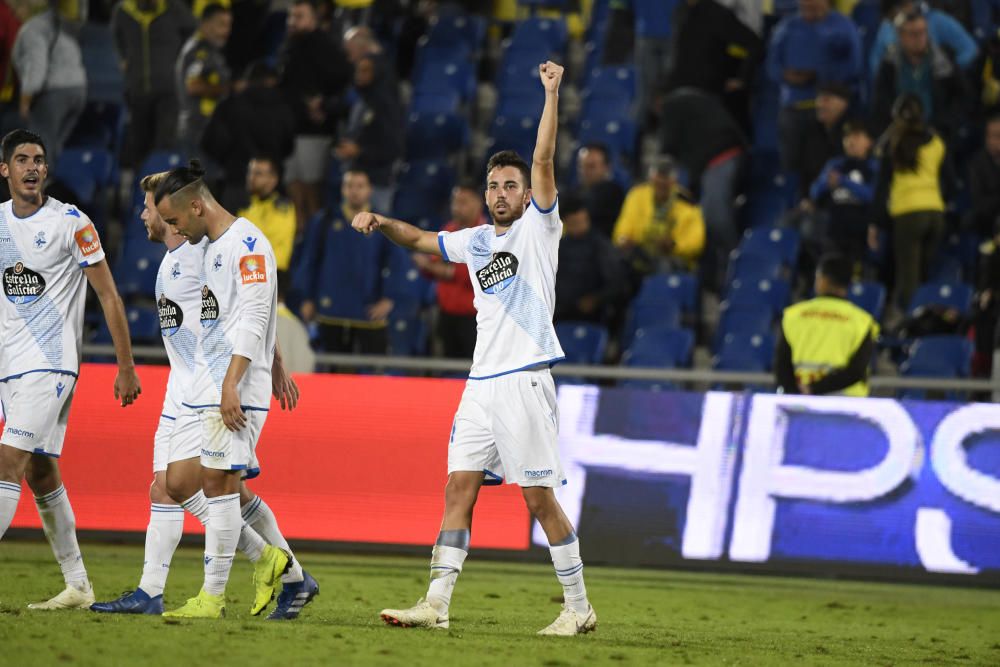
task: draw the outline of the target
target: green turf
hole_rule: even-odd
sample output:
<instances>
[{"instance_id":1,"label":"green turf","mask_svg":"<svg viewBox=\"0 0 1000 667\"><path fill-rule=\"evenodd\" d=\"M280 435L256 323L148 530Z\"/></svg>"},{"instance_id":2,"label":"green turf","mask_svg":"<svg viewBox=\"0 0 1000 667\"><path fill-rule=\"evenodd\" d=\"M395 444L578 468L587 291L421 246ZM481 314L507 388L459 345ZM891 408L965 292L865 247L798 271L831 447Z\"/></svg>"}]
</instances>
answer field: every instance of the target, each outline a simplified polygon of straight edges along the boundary
<instances>
[{"instance_id":1,"label":"green turf","mask_svg":"<svg viewBox=\"0 0 1000 667\"><path fill-rule=\"evenodd\" d=\"M587 585L600 620L597 633L570 639L536 637L534 633L557 616L559 590L550 567L469 560L456 590L450 630L405 630L383 626L376 615L383 606L408 606L425 592L425 559L302 554L302 560L319 581L323 592L297 622L278 623L248 616L250 567L242 561L234 568L226 620L169 622L157 617L107 616L84 611L30 612L24 605L58 592L63 584L45 543L6 541L0 547L0 665L139 665L181 667L236 665L243 667L299 665L473 665L804 664L809 665L1000 664L1000 591L920 586L587 567ZM99 599L109 599L136 585L143 553L140 547L85 544L84 553ZM175 558L167 595L168 609L196 592L201 582L201 552L183 548Z\"/></svg>"}]
</instances>

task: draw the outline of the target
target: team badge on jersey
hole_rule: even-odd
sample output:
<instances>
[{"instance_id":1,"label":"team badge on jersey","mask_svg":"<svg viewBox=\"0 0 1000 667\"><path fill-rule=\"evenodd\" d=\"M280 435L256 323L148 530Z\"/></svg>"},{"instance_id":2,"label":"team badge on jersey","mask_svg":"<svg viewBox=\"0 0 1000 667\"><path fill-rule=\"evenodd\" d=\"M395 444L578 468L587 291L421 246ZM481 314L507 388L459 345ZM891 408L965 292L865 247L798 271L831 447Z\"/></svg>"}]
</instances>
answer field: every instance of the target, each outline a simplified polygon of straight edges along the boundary
<instances>
[{"instance_id":1,"label":"team badge on jersey","mask_svg":"<svg viewBox=\"0 0 1000 667\"><path fill-rule=\"evenodd\" d=\"M174 335L180 328L183 323L183 312L179 305L162 294L158 302L158 311L160 322L161 335L168 337Z\"/></svg>"},{"instance_id":2,"label":"team badge on jersey","mask_svg":"<svg viewBox=\"0 0 1000 667\"><path fill-rule=\"evenodd\" d=\"M172 279L176 279L181 276L180 262L175 262L171 268L170 275Z\"/></svg>"},{"instance_id":3,"label":"team badge on jersey","mask_svg":"<svg viewBox=\"0 0 1000 667\"><path fill-rule=\"evenodd\" d=\"M37 248L41 248L47 244L47 240L46 240L44 231L39 231L36 235L35 240L34 238L34 243Z\"/></svg>"},{"instance_id":4,"label":"team badge on jersey","mask_svg":"<svg viewBox=\"0 0 1000 667\"><path fill-rule=\"evenodd\" d=\"M5 269L3 276L3 284L4 292L9 301L18 305L29 304L41 297L46 288L45 279L39 274L26 267L20 261Z\"/></svg>"},{"instance_id":5,"label":"team badge on jersey","mask_svg":"<svg viewBox=\"0 0 1000 667\"><path fill-rule=\"evenodd\" d=\"M202 295L200 321L203 327L211 327L218 323L219 311L219 306L217 298L206 284L202 289Z\"/></svg>"},{"instance_id":6,"label":"team badge on jersey","mask_svg":"<svg viewBox=\"0 0 1000 667\"><path fill-rule=\"evenodd\" d=\"M240 258L240 271L242 284L263 283L267 283L267 276L265 262L265 257L262 255L248 255Z\"/></svg>"},{"instance_id":7,"label":"team badge on jersey","mask_svg":"<svg viewBox=\"0 0 1000 667\"><path fill-rule=\"evenodd\" d=\"M213 261L213 266L212 264L213 271L219 271L222 267L222 257L221 253L217 254Z\"/></svg>"},{"instance_id":8,"label":"team badge on jersey","mask_svg":"<svg viewBox=\"0 0 1000 667\"><path fill-rule=\"evenodd\" d=\"M97 252L101 249L100 241L97 233L92 223L75 233L75 239L77 244L84 256L89 256Z\"/></svg>"},{"instance_id":9,"label":"team badge on jersey","mask_svg":"<svg viewBox=\"0 0 1000 667\"><path fill-rule=\"evenodd\" d=\"M501 292L511 284L516 276L518 268L518 260L513 254L506 252L500 252L495 254L488 265L475 273L483 292L487 294L495 294Z\"/></svg>"}]
</instances>

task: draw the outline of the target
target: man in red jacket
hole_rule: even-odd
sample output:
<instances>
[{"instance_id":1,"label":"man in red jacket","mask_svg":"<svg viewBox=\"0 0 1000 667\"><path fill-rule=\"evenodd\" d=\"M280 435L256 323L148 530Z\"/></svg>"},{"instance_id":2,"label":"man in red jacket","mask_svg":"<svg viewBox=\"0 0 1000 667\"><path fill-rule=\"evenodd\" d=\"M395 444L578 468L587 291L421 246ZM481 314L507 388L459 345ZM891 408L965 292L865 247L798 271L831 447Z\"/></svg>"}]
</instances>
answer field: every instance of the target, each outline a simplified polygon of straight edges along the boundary
<instances>
[{"instance_id":1,"label":"man in red jacket","mask_svg":"<svg viewBox=\"0 0 1000 667\"><path fill-rule=\"evenodd\" d=\"M437 282L439 313L435 334L441 343L445 357L471 359L476 340L476 311L473 305L474 294L468 270L430 255L414 254L414 264ZM486 220L483 214L481 190L475 183L462 182L453 189L451 203L452 220L443 227L443 231L454 231L483 224Z\"/></svg>"}]
</instances>

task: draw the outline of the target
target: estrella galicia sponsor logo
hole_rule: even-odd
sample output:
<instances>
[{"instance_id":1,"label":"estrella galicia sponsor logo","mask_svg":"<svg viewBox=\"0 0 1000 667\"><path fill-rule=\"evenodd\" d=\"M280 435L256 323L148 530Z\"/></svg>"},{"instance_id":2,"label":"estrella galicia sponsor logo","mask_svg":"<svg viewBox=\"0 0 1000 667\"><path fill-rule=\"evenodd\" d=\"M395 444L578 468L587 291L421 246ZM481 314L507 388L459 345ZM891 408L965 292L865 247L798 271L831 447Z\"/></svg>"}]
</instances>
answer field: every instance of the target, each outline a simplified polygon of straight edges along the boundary
<instances>
[{"instance_id":1,"label":"estrella galicia sponsor logo","mask_svg":"<svg viewBox=\"0 0 1000 667\"><path fill-rule=\"evenodd\" d=\"M476 273L482 291L487 294L497 294L509 286L516 276L518 268L518 260L513 254L506 252L500 252L495 254L488 265Z\"/></svg>"},{"instance_id":2,"label":"estrella galicia sponsor logo","mask_svg":"<svg viewBox=\"0 0 1000 667\"><path fill-rule=\"evenodd\" d=\"M553 469L541 469L539 470L525 470L524 473L525 477L529 479L542 479L553 475Z\"/></svg>"},{"instance_id":3,"label":"estrella galicia sponsor logo","mask_svg":"<svg viewBox=\"0 0 1000 667\"><path fill-rule=\"evenodd\" d=\"M35 439L35 434L32 432L14 427L7 427L5 430L6 433L15 436L31 439Z\"/></svg>"},{"instance_id":4,"label":"estrella galicia sponsor logo","mask_svg":"<svg viewBox=\"0 0 1000 667\"><path fill-rule=\"evenodd\" d=\"M202 289L201 311L200 320L202 326L208 328L216 325L219 317L219 305L216 297L206 284Z\"/></svg>"},{"instance_id":5,"label":"estrella galicia sponsor logo","mask_svg":"<svg viewBox=\"0 0 1000 667\"><path fill-rule=\"evenodd\" d=\"M174 335L179 329L183 323L183 312L179 305L162 294L157 304L160 323L161 334L168 337Z\"/></svg>"},{"instance_id":6,"label":"estrella galicia sponsor logo","mask_svg":"<svg viewBox=\"0 0 1000 667\"><path fill-rule=\"evenodd\" d=\"M19 261L4 270L3 279L3 289L8 300L17 305L30 304L42 296L46 288L45 280L41 275L24 266L23 262Z\"/></svg>"},{"instance_id":7,"label":"estrella galicia sponsor logo","mask_svg":"<svg viewBox=\"0 0 1000 667\"><path fill-rule=\"evenodd\" d=\"M222 451L217 451L209 450L202 448L201 451L201 456L216 459L220 459L225 458L226 454Z\"/></svg>"}]
</instances>

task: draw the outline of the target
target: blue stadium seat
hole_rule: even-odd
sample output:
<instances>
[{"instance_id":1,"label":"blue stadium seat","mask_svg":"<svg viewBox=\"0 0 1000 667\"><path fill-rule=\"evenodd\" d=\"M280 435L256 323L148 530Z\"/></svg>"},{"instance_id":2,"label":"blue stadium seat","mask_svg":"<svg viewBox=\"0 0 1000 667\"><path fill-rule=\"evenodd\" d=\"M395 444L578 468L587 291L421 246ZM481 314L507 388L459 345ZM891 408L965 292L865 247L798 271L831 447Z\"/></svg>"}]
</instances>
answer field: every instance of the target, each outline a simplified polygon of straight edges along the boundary
<instances>
[{"instance_id":1,"label":"blue stadium seat","mask_svg":"<svg viewBox=\"0 0 1000 667\"><path fill-rule=\"evenodd\" d=\"M112 171L114 159L107 149L91 149L67 148L60 153L55 172L55 177L71 189L78 198L82 207L90 212L97 201L99 192L105 187L111 184Z\"/></svg>"},{"instance_id":2,"label":"blue stadium seat","mask_svg":"<svg viewBox=\"0 0 1000 667\"><path fill-rule=\"evenodd\" d=\"M766 306L770 308L772 316L776 316L789 304L790 288L787 280L751 280L745 281L737 278L731 281L727 289L727 300L742 305Z\"/></svg>"},{"instance_id":3,"label":"blue stadium seat","mask_svg":"<svg viewBox=\"0 0 1000 667\"><path fill-rule=\"evenodd\" d=\"M418 189L408 188L397 188L394 194L392 212L393 217L410 223L424 230L433 231L439 230L445 221L445 206L447 202L426 193Z\"/></svg>"},{"instance_id":4,"label":"blue stadium seat","mask_svg":"<svg viewBox=\"0 0 1000 667\"><path fill-rule=\"evenodd\" d=\"M88 101L75 126L66 144L67 147L72 147L110 150L112 154L117 155L121 145L125 122L125 113L123 105L118 103L98 101L94 102Z\"/></svg>"},{"instance_id":5,"label":"blue stadium seat","mask_svg":"<svg viewBox=\"0 0 1000 667\"><path fill-rule=\"evenodd\" d=\"M665 369L689 366L694 343L694 334L691 330L666 327L650 327L636 330L635 339L622 356L621 365L629 367L663 368ZM622 383L620 386L652 390L674 389L674 383L665 381L637 380L629 380Z\"/></svg>"},{"instance_id":6,"label":"blue stadium seat","mask_svg":"<svg viewBox=\"0 0 1000 667\"><path fill-rule=\"evenodd\" d=\"M460 41L449 44L438 43L434 44L429 43L426 38L421 38L414 53L414 72L420 72L427 68L433 71L438 70L450 64L471 64L470 48L464 42Z\"/></svg>"},{"instance_id":7,"label":"blue stadium seat","mask_svg":"<svg viewBox=\"0 0 1000 667\"><path fill-rule=\"evenodd\" d=\"M486 33L486 20L482 17L471 15L441 13L434 19L427 34L427 44L432 45L448 45L462 42L472 54L482 49Z\"/></svg>"},{"instance_id":8,"label":"blue stadium seat","mask_svg":"<svg viewBox=\"0 0 1000 667\"><path fill-rule=\"evenodd\" d=\"M595 41L601 43L604 41L610 10L610 4L609 0L592 0L590 11L590 20L585 32L585 38L588 42Z\"/></svg>"},{"instance_id":9,"label":"blue stadium seat","mask_svg":"<svg viewBox=\"0 0 1000 667\"><path fill-rule=\"evenodd\" d=\"M692 274L684 273L656 273L645 278L633 303L654 305L659 303L668 302L676 303L683 313L694 313L698 308L698 278Z\"/></svg>"},{"instance_id":10,"label":"blue stadium seat","mask_svg":"<svg viewBox=\"0 0 1000 667\"><path fill-rule=\"evenodd\" d=\"M607 328L597 324L586 322L560 322L555 325L556 334L566 357L566 363L579 364L598 365L603 362L609 337Z\"/></svg>"},{"instance_id":11,"label":"blue stadium seat","mask_svg":"<svg viewBox=\"0 0 1000 667\"><path fill-rule=\"evenodd\" d=\"M495 115L508 117L534 115L537 119L541 114L544 103L544 91L539 84L528 89L519 89L501 94L498 99Z\"/></svg>"},{"instance_id":12,"label":"blue stadium seat","mask_svg":"<svg viewBox=\"0 0 1000 667\"><path fill-rule=\"evenodd\" d=\"M389 353L394 356L419 356L427 354L428 328L421 316L405 318L399 318L391 317L388 326L388 337Z\"/></svg>"},{"instance_id":13,"label":"blue stadium seat","mask_svg":"<svg viewBox=\"0 0 1000 667\"><path fill-rule=\"evenodd\" d=\"M447 162L431 160L417 160L401 164L397 177L398 189L411 188L418 188L431 195L436 199L447 201L455 182L455 172Z\"/></svg>"},{"instance_id":14,"label":"blue stadium seat","mask_svg":"<svg viewBox=\"0 0 1000 667\"><path fill-rule=\"evenodd\" d=\"M538 64L545 61L547 56L544 52L537 50L531 51L512 52L508 50L505 54L497 74L496 85L498 93L501 99L507 95L519 93L528 94L537 93L541 86L539 80Z\"/></svg>"},{"instance_id":15,"label":"blue stadium seat","mask_svg":"<svg viewBox=\"0 0 1000 667\"><path fill-rule=\"evenodd\" d=\"M613 116L600 116L592 113L590 117L581 120L578 139L581 143L599 143L607 146L610 152L615 155L623 155L630 159L635 155L637 126L635 122L628 118Z\"/></svg>"},{"instance_id":16,"label":"blue stadium seat","mask_svg":"<svg viewBox=\"0 0 1000 667\"><path fill-rule=\"evenodd\" d=\"M914 294L907 312L912 314L917 308L934 304L957 308L961 314L967 314L971 311L973 292L973 287L960 283L953 284L943 283L927 283L919 287Z\"/></svg>"},{"instance_id":17,"label":"blue stadium seat","mask_svg":"<svg viewBox=\"0 0 1000 667\"><path fill-rule=\"evenodd\" d=\"M133 188L133 206L141 206L144 198L144 194L139 186L139 182L143 176L150 174L169 170L181 165L184 158L180 153L165 151L154 151L148 155L136 173L137 174Z\"/></svg>"},{"instance_id":18,"label":"blue stadium seat","mask_svg":"<svg viewBox=\"0 0 1000 667\"><path fill-rule=\"evenodd\" d=\"M414 113L428 114L449 113L457 113L461 103L461 99L459 95L456 91L448 90L441 91L421 92L415 92L410 102L410 111Z\"/></svg>"},{"instance_id":19,"label":"blue stadium seat","mask_svg":"<svg viewBox=\"0 0 1000 667\"><path fill-rule=\"evenodd\" d=\"M490 135L492 140L490 147L490 152L495 152L501 150L515 150L522 158L529 160L533 152L537 131L538 117L525 115L508 117L498 115L493 122Z\"/></svg>"},{"instance_id":20,"label":"blue stadium seat","mask_svg":"<svg viewBox=\"0 0 1000 667\"><path fill-rule=\"evenodd\" d=\"M937 258L932 264L929 277L930 282L954 284L963 282L965 278L964 273L964 268L960 259L955 256L944 255Z\"/></svg>"},{"instance_id":21,"label":"blue stadium seat","mask_svg":"<svg viewBox=\"0 0 1000 667\"><path fill-rule=\"evenodd\" d=\"M916 340L909 350L909 357L900 367L900 374L905 377L944 378L967 378L970 374L974 344L965 337L959 336L938 335L922 337ZM923 390L906 390L900 393L902 398L924 399L927 393ZM944 392L944 398L951 400L958 400L964 397L957 392Z\"/></svg>"},{"instance_id":22,"label":"blue stadium seat","mask_svg":"<svg viewBox=\"0 0 1000 667\"><path fill-rule=\"evenodd\" d=\"M144 343L154 343L159 341L161 337L160 324L158 309L154 306L130 306L125 310L132 340Z\"/></svg>"},{"instance_id":23,"label":"blue stadium seat","mask_svg":"<svg viewBox=\"0 0 1000 667\"><path fill-rule=\"evenodd\" d=\"M742 334L729 333L722 338L721 343L712 363L713 367L717 370L756 372L769 372L772 368L775 343L775 337L769 333Z\"/></svg>"},{"instance_id":24,"label":"blue stadium seat","mask_svg":"<svg viewBox=\"0 0 1000 667\"><path fill-rule=\"evenodd\" d=\"M857 306L868 312L876 321L880 320L883 312L886 299L886 289L881 283L868 281L868 282L853 282L848 293L848 300Z\"/></svg>"},{"instance_id":25,"label":"blue stadium seat","mask_svg":"<svg viewBox=\"0 0 1000 667\"><path fill-rule=\"evenodd\" d=\"M783 194L774 190L750 193L742 209L743 222L747 228L772 228L777 227L788 208L787 203Z\"/></svg>"},{"instance_id":26,"label":"blue stadium seat","mask_svg":"<svg viewBox=\"0 0 1000 667\"><path fill-rule=\"evenodd\" d=\"M412 113L408 116L406 136L406 148L407 158L411 160L422 159L445 159L450 155L464 148L469 142L469 126L464 117L451 113L426 114Z\"/></svg>"},{"instance_id":27,"label":"blue stadium seat","mask_svg":"<svg viewBox=\"0 0 1000 667\"><path fill-rule=\"evenodd\" d=\"M465 60L449 61L442 61L433 60L418 64L413 76L413 88L415 93L429 93L437 91L452 91L458 94L462 100L467 102L475 98L477 85L474 68L471 63Z\"/></svg>"},{"instance_id":28,"label":"blue stadium seat","mask_svg":"<svg viewBox=\"0 0 1000 667\"><path fill-rule=\"evenodd\" d=\"M156 275L164 253L164 248L159 244L154 244L143 238L131 238L126 240L115 266L114 274L118 289L121 295L126 298L133 296L154 296Z\"/></svg>"},{"instance_id":29,"label":"blue stadium seat","mask_svg":"<svg viewBox=\"0 0 1000 667\"><path fill-rule=\"evenodd\" d=\"M577 124L581 128L585 122L590 124L612 118L623 119L633 119L632 101L627 97L605 98L598 98L584 97Z\"/></svg>"},{"instance_id":30,"label":"blue stadium seat","mask_svg":"<svg viewBox=\"0 0 1000 667\"><path fill-rule=\"evenodd\" d=\"M87 23L81 26L77 35L84 67L87 73L87 100L93 102L105 102L122 103L125 89L124 78L114 44L114 39L109 25L97 23Z\"/></svg>"},{"instance_id":31,"label":"blue stadium seat","mask_svg":"<svg viewBox=\"0 0 1000 667\"><path fill-rule=\"evenodd\" d=\"M747 255L760 255L777 257L786 267L793 268L797 266L800 244L800 234L796 229L779 227L768 227L760 226L747 229L739 246L740 253Z\"/></svg>"},{"instance_id":32,"label":"blue stadium seat","mask_svg":"<svg viewBox=\"0 0 1000 667\"><path fill-rule=\"evenodd\" d=\"M635 70L633 66L598 66L589 70L583 93L584 99L592 98L607 99L617 99L621 98L631 101L636 96L636 81Z\"/></svg>"},{"instance_id":33,"label":"blue stadium seat","mask_svg":"<svg viewBox=\"0 0 1000 667\"><path fill-rule=\"evenodd\" d=\"M536 50L540 44L545 46L550 54L564 54L569 36L565 19L543 18L530 18L517 23L507 49L518 51L522 50L531 51Z\"/></svg>"},{"instance_id":34,"label":"blue stadium seat","mask_svg":"<svg viewBox=\"0 0 1000 667\"><path fill-rule=\"evenodd\" d=\"M736 303L725 301L720 305L719 321L717 325L712 349L716 354L721 351L728 337L734 336L745 338L756 335L763 335L771 333L775 317L772 311L750 304Z\"/></svg>"},{"instance_id":35,"label":"blue stadium seat","mask_svg":"<svg viewBox=\"0 0 1000 667\"><path fill-rule=\"evenodd\" d=\"M744 281L776 280L782 278L785 270L780 257L774 254L767 255L763 254L752 254L734 250L731 254L728 269L728 283L738 279Z\"/></svg>"}]
</instances>

